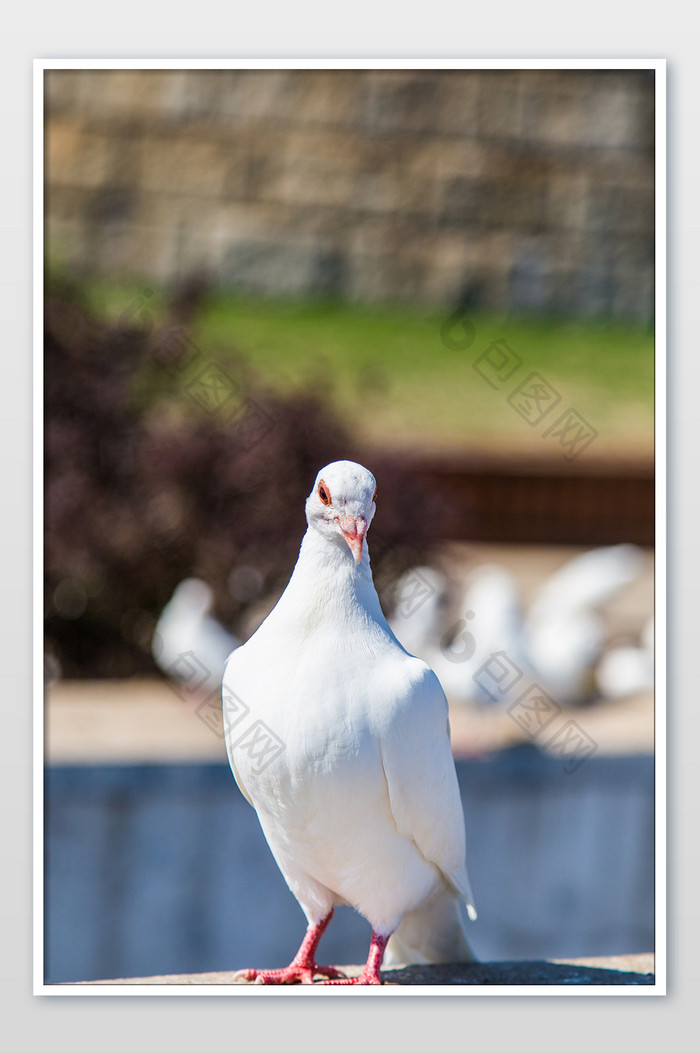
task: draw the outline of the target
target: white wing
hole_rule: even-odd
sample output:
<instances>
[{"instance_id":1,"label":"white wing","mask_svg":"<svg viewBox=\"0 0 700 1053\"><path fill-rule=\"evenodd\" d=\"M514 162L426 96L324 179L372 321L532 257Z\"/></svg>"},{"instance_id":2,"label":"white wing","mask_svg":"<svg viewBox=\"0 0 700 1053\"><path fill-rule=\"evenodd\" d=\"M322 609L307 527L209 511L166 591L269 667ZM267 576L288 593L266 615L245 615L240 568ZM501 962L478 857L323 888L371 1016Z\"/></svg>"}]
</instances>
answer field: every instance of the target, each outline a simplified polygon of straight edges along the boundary
<instances>
[{"instance_id":1,"label":"white wing","mask_svg":"<svg viewBox=\"0 0 700 1053\"><path fill-rule=\"evenodd\" d=\"M236 783L242 794L251 806L256 808L244 784L235 764L233 750L231 746L231 718L230 709L232 705L232 700L236 699L235 693L228 687L232 659L239 661L243 652L242 646L231 653L224 669L222 688L222 709L223 723L226 746L230 767Z\"/></svg>"},{"instance_id":2,"label":"white wing","mask_svg":"<svg viewBox=\"0 0 700 1053\"><path fill-rule=\"evenodd\" d=\"M383 728L380 738L381 756L395 825L401 835L413 841L425 859L437 866L449 883L466 903L470 918L476 918L476 913L465 861L465 829L462 805L450 744L447 700L436 676L424 663L412 660L412 675L406 690L398 693L399 699L389 726Z\"/></svg>"}]
</instances>

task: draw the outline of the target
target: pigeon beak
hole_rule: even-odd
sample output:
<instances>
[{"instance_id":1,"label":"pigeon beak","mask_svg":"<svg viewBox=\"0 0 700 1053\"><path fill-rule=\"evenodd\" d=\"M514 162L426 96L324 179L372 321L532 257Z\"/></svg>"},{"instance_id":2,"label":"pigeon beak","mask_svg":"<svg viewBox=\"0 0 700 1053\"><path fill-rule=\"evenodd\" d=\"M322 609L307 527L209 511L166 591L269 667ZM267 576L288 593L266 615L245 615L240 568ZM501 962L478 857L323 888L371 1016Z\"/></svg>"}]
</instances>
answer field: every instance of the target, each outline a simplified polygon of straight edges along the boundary
<instances>
[{"instance_id":1,"label":"pigeon beak","mask_svg":"<svg viewBox=\"0 0 700 1053\"><path fill-rule=\"evenodd\" d=\"M347 514L343 519L339 520L341 530L357 564L361 562L363 544L365 536L367 532L367 521L361 516L354 517Z\"/></svg>"}]
</instances>

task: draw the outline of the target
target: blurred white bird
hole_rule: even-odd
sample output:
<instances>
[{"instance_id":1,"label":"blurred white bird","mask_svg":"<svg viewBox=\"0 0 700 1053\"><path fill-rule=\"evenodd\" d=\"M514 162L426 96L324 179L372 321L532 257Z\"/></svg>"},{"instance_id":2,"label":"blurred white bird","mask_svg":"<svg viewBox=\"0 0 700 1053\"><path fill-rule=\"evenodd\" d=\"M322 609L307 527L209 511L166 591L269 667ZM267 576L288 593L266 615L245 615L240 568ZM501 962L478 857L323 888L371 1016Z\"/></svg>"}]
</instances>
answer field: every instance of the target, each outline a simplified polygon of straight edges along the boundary
<instances>
[{"instance_id":1,"label":"blurred white bird","mask_svg":"<svg viewBox=\"0 0 700 1053\"><path fill-rule=\"evenodd\" d=\"M519 591L513 575L503 567L495 564L482 564L469 576L460 604L460 617L443 637L439 652L432 656L432 664L450 700L457 703L474 701L486 703L506 701L510 696L510 691L524 674L531 672L529 659L523 646L522 617ZM489 674L489 667L495 655L505 672L503 681L497 684Z\"/></svg>"},{"instance_id":2,"label":"blurred white bird","mask_svg":"<svg viewBox=\"0 0 700 1053\"><path fill-rule=\"evenodd\" d=\"M395 587L395 605L389 624L400 643L411 654L425 659L426 654L439 645L442 634L442 619L448 580L441 572L430 566L419 566L409 570L400 577Z\"/></svg>"},{"instance_id":3,"label":"blurred white bird","mask_svg":"<svg viewBox=\"0 0 700 1053\"><path fill-rule=\"evenodd\" d=\"M605 644L606 630L600 610L626 586L638 576L643 565L643 555L640 549L630 543L594 549L574 557L547 579L536 593L527 616L524 628L525 646L539 683L561 705L577 704L589 700L594 687L594 673Z\"/></svg>"},{"instance_id":4,"label":"blurred white bird","mask_svg":"<svg viewBox=\"0 0 700 1053\"><path fill-rule=\"evenodd\" d=\"M44 654L44 684L47 689L61 679L62 673L60 662L56 656L51 652L47 650Z\"/></svg>"},{"instance_id":5,"label":"blurred white bird","mask_svg":"<svg viewBox=\"0 0 700 1053\"><path fill-rule=\"evenodd\" d=\"M542 615L548 616L555 612L572 611L584 608L600 608L607 603L625 586L637 578L643 566L644 558L642 551L633 544L620 544L591 550L573 558L548 578L537 592L530 607L529 618L536 619Z\"/></svg>"},{"instance_id":6,"label":"blurred white bird","mask_svg":"<svg viewBox=\"0 0 700 1053\"><path fill-rule=\"evenodd\" d=\"M640 646L629 645L612 648L604 655L596 671L596 680L601 693L608 698L623 697L654 689L654 620L652 616L645 624L640 635Z\"/></svg>"},{"instance_id":7,"label":"blurred white bird","mask_svg":"<svg viewBox=\"0 0 700 1053\"><path fill-rule=\"evenodd\" d=\"M424 962L471 960L465 931L466 915L476 917L466 869L464 815L450 746L446 699L435 674L400 645L384 617L374 588L365 538L375 512L376 484L371 472L354 462L340 461L322 468L306 503L307 529L291 580L275 608L254 635L230 656L223 682L224 723L230 762L239 788L254 807L278 865L308 919L308 930L296 957L285 970L246 970L242 975L259 983L311 982L318 973L334 984L379 984L381 960ZM316 949L336 905L350 905L372 923L369 958L360 977L349 979L316 964Z\"/></svg>"},{"instance_id":8,"label":"blurred white bird","mask_svg":"<svg viewBox=\"0 0 700 1053\"><path fill-rule=\"evenodd\" d=\"M646 649L630 646L613 648L604 655L596 672L596 680L601 693L608 698L624 697L652 689L654 682L654 663Z\"/></svg>"},{"instance_id":9,"label":"blurred white bird","mask_svg":"<svg viewBox=\"0 0 700 1053\"><path fill-rule=\"evenodd\" d=\"M210 615L213 605L213 592L205 582L194 577L183 581L177 586L171 599L163 610L157 622L152 641L152 653L157 664L169 678L182 684L188 692L210 691L219 689L225 665L229 656L239 645L239 641Z\"/></svg>"},{"instance_id":10,"label":"blurred white bird","mask_svg":"<svg viewBox=\"0 0 700 1053\"><path fill-rule=\"evenodd\" d=\"M434 669L451 703L509 701L528 679L541 685L560 705L573 705L589 700L595 687L595 671L606 643L606 626L600 610L639 574L645 560L640 549L633 545L622 544L588 551L568 561L540 586L525 618L516 581L507 569L495 564L483 564L469 575L456 622L449 627L441 625L447 584L445 577L431 568L418 567L404 575L396 589L400 602L390 624L407 650L423 659ZM639 659L637 677L646 678ZM501 679L497 683L491 675L492 667ZM631 670L632 657L628 656L626 669ZM646 629L653 637L653 620Z\"/></svg>"},{"instance_id":11,"label":"blurred white bird","mask_svg":"<svg viewBox=\"0 0 700 1053\"><path fill-rule=\"evenodd\" d=\"M572 610L566 609L554 610L537 618L528 618L525 633L527 651L536 680L556 702L562 705L579 704L590 699L594 687L593 672L605 644L606 633L604 621L595 610L580 607Z\"/></svg>"},{"instance_id":12,"label":"blurred white bird","mask_svg":"<svg viewBox=\"0 0 700 1053\"><path fill-rule=\"evenodd\" d=\"M523 650L520 598L514 577L502 567L494 564L483 564L470 574L458 608L460 616L449 625L443 623L447 589L447 581L444 575L430 567L418 567L408 571L399 581L396 591L398 603L390 622L391 628L406 650L425 661L435 671L450 702L460 703L501 700L493 684L477 675L494 654L501 655L517 675L530 668Z\"/></svg>"}]
</instances>

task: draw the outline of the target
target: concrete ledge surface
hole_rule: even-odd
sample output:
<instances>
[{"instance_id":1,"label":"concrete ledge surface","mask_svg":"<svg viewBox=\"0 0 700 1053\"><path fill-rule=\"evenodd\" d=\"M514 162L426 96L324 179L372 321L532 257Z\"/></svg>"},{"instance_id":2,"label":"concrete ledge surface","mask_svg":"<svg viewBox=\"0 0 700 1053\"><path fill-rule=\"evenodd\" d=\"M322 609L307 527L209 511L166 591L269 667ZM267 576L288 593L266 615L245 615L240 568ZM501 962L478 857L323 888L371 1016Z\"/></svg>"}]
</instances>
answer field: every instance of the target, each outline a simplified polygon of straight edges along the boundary
<instances>
[{"instance_id":1,"label":"concrete ledge surface","mask_svg":"<svg viewBox=\"0 0 700 1053\"><path fill-rule=\"evenodd\" d=\"M427 965L412 965L382 970L383 982L388 985L562 985L651 985L655 983L653 953L621 956L551 961L512 961ZM231 971L194 974L168 975L83 982L87 985L248 985L249 981L244 980ZM347 976L359 975L362 966L339 966Z\"/></svg>"}]
</instances>

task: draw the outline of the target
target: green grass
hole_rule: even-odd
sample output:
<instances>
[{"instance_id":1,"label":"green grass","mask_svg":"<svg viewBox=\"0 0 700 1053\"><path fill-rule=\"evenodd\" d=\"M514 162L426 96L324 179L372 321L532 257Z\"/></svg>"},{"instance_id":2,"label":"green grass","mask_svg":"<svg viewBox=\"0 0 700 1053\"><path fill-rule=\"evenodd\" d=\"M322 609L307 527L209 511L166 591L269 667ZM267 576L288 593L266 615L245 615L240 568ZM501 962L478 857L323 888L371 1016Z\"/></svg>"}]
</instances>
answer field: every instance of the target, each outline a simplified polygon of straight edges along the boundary
<instances>
[{"instance_id":1,"label":"green grass","mask_svg":"<svg viewBox=\"0 0 700 1053\"><path fill-rule=\"evenodd\" d=\"M546 451L540 435L546 424L531 428L508 403L507 394L532 371L538 371L562 396L560 410L573 405L600 432L595 447L598 453L649 453L653 440L653 332L634 325L514 318L471 312L467 315L474 328L474 343L462 350L447 346L440 333L449 313L403 306L376 307L316 302L274 301L217 294L209 298L198 319L194 338L202 350L216 354L220 362L242 351L265 382L278 390L292 390L307 382L323 385L360 438L396 444L409 443L431 448L449 447ZM496 391L473 369L476 358L496 339L505 339L523 363L508 382ZM96 308L114 318L133 307L145 287L94 283L88 292ZM163 310L163 299L157 291L148 300L148 309L156 318ZM453 336L458 340L465 334L458 324Z\"/></svg>"}]
</instances>

